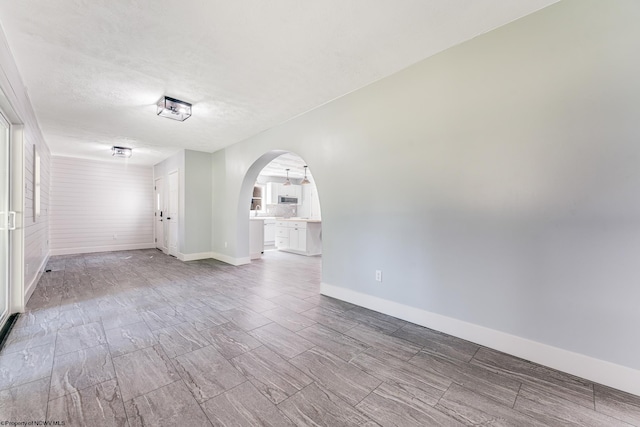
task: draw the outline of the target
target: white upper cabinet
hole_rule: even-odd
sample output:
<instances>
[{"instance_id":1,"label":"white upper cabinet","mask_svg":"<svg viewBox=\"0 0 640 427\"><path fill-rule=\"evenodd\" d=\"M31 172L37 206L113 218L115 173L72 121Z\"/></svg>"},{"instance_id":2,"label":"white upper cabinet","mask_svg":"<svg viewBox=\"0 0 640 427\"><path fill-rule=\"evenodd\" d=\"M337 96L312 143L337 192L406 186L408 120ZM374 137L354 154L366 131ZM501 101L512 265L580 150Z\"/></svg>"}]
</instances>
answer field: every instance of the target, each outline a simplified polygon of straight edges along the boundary
<instances>
[{"instance_id":1,"label":"white upper cabinet","mask_svg":"<svg viewBox=\"0 0 640 427\"><path fill-rule=\"evenodd\" d=\"M311 218L311 206L312 190L311 185L302 185L302 196L301 201L299 198L299 206L297 210L297 216L304 218Z\"/></svg>"},{"instance_id":2,"label":"white upper cabinet","mask_svg":"<svg viewBox=\"0 0 640 427\"><path fill-rule=\"evenodd\" d=\"M276 204L278 203L279 191L279 186L281 186L281 184L272 182L268 182L266 188L266 196L268 204Z\"/></svg>"},{"instance_id":3,"label":"white upper cabinet","mask_svg":"<svg viewBox=\"0 0 640 427\"><path fill-rule=\"evenodd\" d=\"M278 200L279 196L292 197L298 198L298 204L302 203L301 202L302 196L302 190L300 185L294 185L285 186L281 183L269 182L267 185L267 198L268 204L278 204Z\"/></svg>"},{"instance_id":4,"label":"white upper cabinet","mask_svg":"<svg viewBox=\"0 0 640 427\"><path fill-rule=\"evenodd\" d=\"M280 194L280 196L292 197L296 197L300 201L302 193L301 187L300 185L296 185L294 184L286 186L282 184L281 183L279 188Z\"/></svg>"},{"instance_id":5,"label":"white upper cabinet","mask_svg":"<svg viewBox=\"0 0 640 427\"><path fill-rule=\"evenodd\" d=\"M298 209L298 216L305 218L321 219L320 205L316 187L312 184L300 186L302 187L302 196L300 205Z\"/></svg>"}]
</instances>

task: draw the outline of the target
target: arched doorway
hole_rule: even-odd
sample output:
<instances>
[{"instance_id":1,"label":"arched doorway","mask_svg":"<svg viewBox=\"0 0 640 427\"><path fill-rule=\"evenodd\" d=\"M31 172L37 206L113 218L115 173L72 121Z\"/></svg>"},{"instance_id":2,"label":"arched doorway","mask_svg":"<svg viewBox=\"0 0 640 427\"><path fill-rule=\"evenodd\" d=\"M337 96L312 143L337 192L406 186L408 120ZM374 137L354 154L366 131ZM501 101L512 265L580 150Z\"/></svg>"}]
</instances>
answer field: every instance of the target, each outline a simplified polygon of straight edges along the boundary
<instances>
[{"instance_id":1,"label":"arched doorway","mask_svg":"<svg viewBox=\"0 0 640 427\"><path fill-rule=\"evenodd\" d=\"M271 230L272 235L271 242L268 238L261 242L265 244L267 249L275 249L299 255L313 256L322 254L322 238L320 208L317 184L312 176L311 169L301 157L295 153L282 150L273 150L262 155L248 168L242 183L238 207L238 243L240 251L250 254L250 258L259 258L263 245L257 250L256 242L263 237L257 237L257 231L268 230L263 233L268 237Z\"/></svg>"}]
</instances>

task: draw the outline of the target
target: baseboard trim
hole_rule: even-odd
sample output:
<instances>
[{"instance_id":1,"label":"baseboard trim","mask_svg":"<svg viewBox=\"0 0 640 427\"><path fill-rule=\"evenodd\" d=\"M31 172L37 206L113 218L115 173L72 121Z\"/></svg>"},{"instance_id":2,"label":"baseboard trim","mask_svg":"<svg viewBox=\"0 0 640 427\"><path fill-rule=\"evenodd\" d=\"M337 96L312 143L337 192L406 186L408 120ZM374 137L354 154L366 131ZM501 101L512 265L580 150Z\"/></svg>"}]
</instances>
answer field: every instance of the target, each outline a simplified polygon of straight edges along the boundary
<instances>
[{"instance_id":1,"label":"baseboard trim","mask_svg":"<svg viewBox=\"0 0 640 427\"><path fill-rule=\"evenodd\" d=\"M74 248L67 248L51 249L51 255L68 255L88 253L104 252L121 251L127 250L148 249L152 249L156 247L155 243L144 243L140 244L115 245L103 246L88 247Z\"/></svg>"},{"instance_id":2,"label":"baseboard trim","mask_svg":"<svg viewBox=\"0 0 640 427\"><path fill-rule=\"evenodd\" d=\"M235 258L227 255L215 252L211 252L210 257L217 260L236 266L244 265L250 263L251 261L250 257Z\"/></svg>"},{"instance_id":3,"label":"baseboard trim","mask_svg":"<svg viewBox=\"0 0 640 427\"><path fill-rule=\"evenodd\" d=\"M202 253L198 253L188 254L178 253L178 254L177 258L182 261L192 261L212 258L212 253L210 252L204 252Z\"/></svg>"},{"instance_id":4,"label":"baseboard trim","mask_svg":"<svg viewBox=\"0 0 640 427\"><path fill-rule=\"evenodd\" d=\"M636 395L640 396L640 371L631 368L545 344L449 317L333 285L321 283L321 294L341 300L442 332L555 369L601 384Z\"/></svg>"},{"instance_id":5,"label":"baseboard trim","mask_svg":"<svg viewBox=\"0 0 640 427\"><path fill-rule=\"evenodd\" d=\"M38 268L37 273L32 281L25 287L24 306L26 306L29 300L36 288L37 284L42 276L48 263L49 259L51 255L51 250L46 255L41 263Z\"/></svg>"}]
</instances>

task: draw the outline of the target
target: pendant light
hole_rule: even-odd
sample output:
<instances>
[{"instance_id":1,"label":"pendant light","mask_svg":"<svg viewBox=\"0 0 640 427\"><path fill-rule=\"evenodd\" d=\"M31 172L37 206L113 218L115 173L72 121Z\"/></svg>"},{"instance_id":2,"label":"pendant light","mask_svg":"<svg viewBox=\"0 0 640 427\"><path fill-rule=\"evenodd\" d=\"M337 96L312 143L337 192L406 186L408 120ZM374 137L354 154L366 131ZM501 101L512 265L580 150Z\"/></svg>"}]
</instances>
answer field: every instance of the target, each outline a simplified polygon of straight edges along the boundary
<instances>
[{"instance_id":1,"label":"pendant light","mask_svg":"<svg viewBox=\"0 0 640 427\"><path fill-rule=\"evenodd\" d=\"M304 167L304 178L301 182L302 185L310 184L310 182L307 177L307 170L308 166L306 164Z\"/></svg>"},{"instance_id":2,"label":"pendant light","mask_svg":"<svg viewBox=\"0 0 640 427\"><path fill-rule=\"evenodd\" d=\"M287 177L286 180L283 185L286 186L292 185L291 184L291 182L290 182L288 174L290 169L288 167L286 170Z\"/></svg>"}]
</instances>

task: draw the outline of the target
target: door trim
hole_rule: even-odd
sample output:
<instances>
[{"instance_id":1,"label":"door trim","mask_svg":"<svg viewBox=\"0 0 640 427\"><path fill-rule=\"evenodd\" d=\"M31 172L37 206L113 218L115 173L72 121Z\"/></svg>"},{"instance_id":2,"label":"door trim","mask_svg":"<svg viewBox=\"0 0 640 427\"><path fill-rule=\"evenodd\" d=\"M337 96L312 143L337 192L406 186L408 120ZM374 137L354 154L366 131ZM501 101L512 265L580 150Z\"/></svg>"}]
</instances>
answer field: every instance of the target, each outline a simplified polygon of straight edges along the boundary
<instances>
[{"instance_id":1,"label":"door trim","mask_svg":"<svg viewBox=\"0 0 640 427\"><path fill-rule=\"evenodd\" d=\"M163 224L162 242L157 242L158 235L157 230L159 222L155 214L157 211L155 208L157 202L156 198L158 181L162 181L162 196L161 211L166 213L166 189L164 185L164 176L161 176L154 179L154 219L153 217L154 225L154 240L155 248L160 250L166 254L168 250L164 243L166 239L165 238L165 232L164 221Z\"/></svg>"},{"instance_id":2,"label":"door trim","mask_svg":"<svg viewBox=\"0 0 640 427\"><path fill-rule=\"evenodd\" d=\"M15 228L15 216L13 229L9 225L9 218L15 215L11 197L13 190L12 186L11 163L11 157L12 153L11 146L11 123L0 109L0 148L3 161L0 167L3 170L6 164L6 178L6 206L4 194L3 197L3 205L0 209L2 211L0 229L3 234L2 239L3 246L6 243L6 259L2 259L3 265L6 260L6 271L4 264L0 272L0 289L2 304L0 304L0 327L3 327L12 315L12 294L11 277L13 257L13 246L11 242L13 231ZM0 178L0 182L4 182L5 176ZM0 192L4 193L5 188L0 188ZM1 248L3 253L5 248Z\"/></svg>"},{"instance_id":3,"label":"door trim","mask_svg":"<svg viewBox=\"0 0 640 427\"><path fill-rule=\"evenodd\" d=\"M167 185L167 191L168 196L167 199L167 216L171 214L170 210L171 194L171 178L174 173L177 177L177 205L176 210L178 217L178 221L176 224L177 229L176 236L175 249L175 253L172 253L171 242L171 229L173 222L170 222L168 227L167 252L169 255L177 257L180 252L180 247L179 243L180 239L180 223L179 221L181 216L180 213L180 168L168 172L168 176Z\"/></svg>"},{"instance_id":4,"label":"door trim","mask_svg":"<svg viewBox=\"0 0 640 427\"><path fill-rule=\"evenodd\" d=\"M30 295L26 295L25 283L24 242L24 198L25 194L24 183L24 166L25 160L24 148L25 144L24 133L24 125L4 90L0 87L0 111L9 123L10 155L9 162L10 184L10 209L16 212L16 229L10 233L10 244L9 287L9 314L24 312L27 300ZM7 82L4 79L1 83Z\"/></svg>"},{"instance_id":5,"label":"door trim","mask_svg":"<svg viewBox=\"0 0 640 427\"><path fill-rule=\"evenodd\" d=\"M10 139L11 143L10 171L12 183L11 200L11 206L16 213L16 228L11 234L11 253L12 257L10 273L11 289L11 313L24 312L29 296L25 290L24 263L24 152L24 126L21 124L13 124L12 122L10 131L11 135Z\"/></svg>"}]
</instances>

